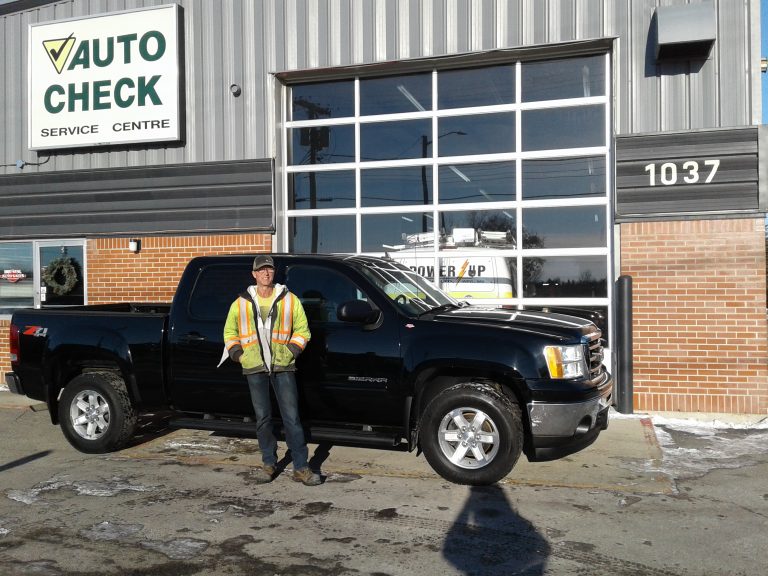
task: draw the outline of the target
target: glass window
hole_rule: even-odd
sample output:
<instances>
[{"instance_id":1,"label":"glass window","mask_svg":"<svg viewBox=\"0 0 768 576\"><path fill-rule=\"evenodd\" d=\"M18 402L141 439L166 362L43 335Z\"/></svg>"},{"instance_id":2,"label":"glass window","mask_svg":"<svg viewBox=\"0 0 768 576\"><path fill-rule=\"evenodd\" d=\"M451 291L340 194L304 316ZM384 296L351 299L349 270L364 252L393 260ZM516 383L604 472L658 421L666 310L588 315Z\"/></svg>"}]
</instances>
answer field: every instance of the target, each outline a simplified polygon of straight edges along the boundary
<instances>
[{"instance_id":1,"label":"glass window","mask_svg":"<svg viewBox=\"0 0 768 576\"><path fill-rule=\"evenodd\" d=\"M447 248L455 248L477 246L496 248L515 248L516 218L513 210L468 210L452 212L444 211L439 213L441 231L444 235L441 239L441 246Z\"/></svg>"},{"instance_id":2,"label":"glass window","mask_svg":"<svg viewBox=\"0 0 768 576\"><path fill-rule=\"evenodd\" d=\"M82 245L63 244L52 246L40 246L39 253L41 272L41 288L40 301L42 306L83 305L85 292L84 279L84 251Z\"/></svg>"},{"instance_id":3,"label":"glass window","mask_svg":"<svg viewBox=\"0 0 768 576\"><path fill-rule=\"evenodd\" d=\"M438 72L438 104L440 109L510 104L515 102L515 68L513 64L499 66Z\"/></svg>"},{"instance_id":4,"label":"glass window","mask_svg":"<svg viewBox=\"0 0 768 576\"><path fill-rule=\"evenodd\" d=\"M540 298L545 297L561 297L595 298L607 296L607 265L605 256L570 256L562 257L555 256L551 257L523 257L523 270L524 296Z\"/></svg>"},{"instance_id":5,"label":"glass window","mask_svg":"<svg viewBox=\"0 0 768 576\"><path fill-rule=\"evenodd\" d=\"M488 202L493 201L515 201L515 177L516 171L514 162L500 162L498 163L468 164L440 166L439 171L439 199L441 203Z\"/></svg>"},{"instance_id":6,"label":"glass window","mask_svg":"<svg viewBox=\"0 0 768 576\"><path fill-rule=\"evenodd\" d=\"M290 134L289 164L294 165L330 164L355 161L354 132L354 126L350 125L326 126L306 128L294 128L289 130Z\"/></svg>"},{"instance_id":7,"label":"glass window","mask_svg":"<svg viewBox=\"0 0 768 576\"><path fill-rule=\"evenodd\" d=\"M523 210L523 248L535 249L540 248L570 248L601 247L606 245L606 231L605 206L581 206L576 207L532 208Z\"/></svg>"},{"instance_id":8,"label":"glass window","mask_svg":"<svg viewBox=\"0 0 768 576\"><path fill-rule=\"evenodd\" d=\"M338 307L343 303L353 300L367 300L367 296L362 292L354 282L347 277L334 271L314 266L300 265L288 265L285 282L289 289L300 298L308 319L311 323L322 322L341 322L337 316Z\"/></svg>"},{"instance_id":9,"label":"glass window","mask_svg":"<svg viewBox=\"0 0 768 576\"><path fill-rule=\"evenodd\" d=\"M439 157L500 153L509 153L515 151L515 112L510 112L439 118L438 123L438 153Z\"/></svg>"},{"instance_id":10,"label":"glass window","mask_svg":"<svg viewBox=\"0 0 768 576\"><path fill-rule=\"evenodd\" d=\"M387 214L363 215L361 219L362 252L382 252L388 250L400 248L404 245L415 246L413 245L427 244L434 245L434 236L433 215L426 213L397 213Z\"/></svg>"},{"instance_id":11,"label":"glass window","mask_svg":"<svg viewBox=\"0 0 768 576\"><path fill-rule=\"evenodd\" d=\"M547 199L580 196L606 196L606 188L605 157L588 157L583 158L548 159L544 160L525 160L522 164L522 199L533 199L542 198Z\"/></svg>"},{"instance_id":12,"label":"glass window","mask_svg":"<svg viewBox=\"0 0 768 576\"><path fill-rule=\"evenodd\" d=\"M399 159L432 157L428 147L432 128L431 119L368 123L360 126L361 161L395 160Z\"/></svg>"},{"instance_id":13,"label":"glass window","mask_svg":"<svg viewBox=\"0 0 768 576\"><path fill-rule=\"evenodd\" d=\"M408 266L395 261L388 260L374 263L366 263L362 269L363 274L384 292L397 304L401 311L409 315L417 315L432 309L445 306L458 307L456 301L434 287L435 286L422 275Z\"/></svg>"},{"instance_id":14,"label":"glass window","mask_svg":"<svg viewBox=\"0 0 768 576\"><path fill-rule=\"evenodd\" d=\"M361 170L361 202L363 207L370 207L400 205L424 205L432 203L432 166L403 167L376 169L367 169Z\"/></svg>"},{"instance_id":15,"label":"glass window","mask_svg":"<svg viewBox=\"0 0 768 576\"><path fill-rule=\"evenodd\" d=\"M34 306L33 242L11 242L9 243L0 243L0 314L10 314L17 308Z\"/></svg>"},{"instance_id":16,"label":"glass window","mask_svg":"<svg viewBox=\"0 0 768 576\"><path fill-rule=\"evenodd\" d=\"M432 77L430 72L410 75L360 79L360 115L371 115L414 112L432 109Z\"/></svg>"},{"instance_id":17,"label":"glass window","mask_svg":"<svg viewBox=\"0 0 768 576\"><path fill-rule=\"evenodd\" d=\"M355 206L355 171L318 171L316 172L297 172L289 175L289 201L291 209L334 208L349 208Z\"/></svg>"},{"instance_id":18,"label":"glass window","mask_svg":"<svg viewBox=\"0 0 768 576\"><path fill-rule=\"evenodd\" d=\"M347 253L356 251L355 230L355 216L310 216L308 217L297 217L289 219L289 251L300 253L327 253L340 252Z\"/></svg>"},{"instance_id":19,"label":"glass window","mask_svg":"<svg viewBox=\"0 0 768 576\"><path fill-rule=\"evenodd\" d=\"M601 105L582 106L537 110L522 111L522 147L524 151L601 146L605 145L605 107Z\"/></svg>"},{"instance_id":20,"label":"glass window","mask_svg":"<svg viewBox=\"0 0 768 576\"><path fill-rule=\"evenodd\" d=\"M556 297L568 308L576 301L586 314L600 307L610 309L610 216L607 210L611 141L608 136L610 109L607 88L611 76L606 54L599 54L422 72L360 78L346 82L315 83L293 88L292 118L306 120L298 126L288 123L284 132L294 154L288 164L288 241L282 246L297 252L384 252L427 277L461 300L488 300L521 308ZM404 294L402 286L411 286L407 306L418 305L422 289L404 278L392 295ZM297 210L322 209L316 218L297 215ZM304 164L326 164L312 177Z\"/></svg>"},{"instance_id":21,"label":"glass window","mask_svg":"<svg viewBox=\"0 0 768 576\"><path fill-rule=\"evenodd\" d=\"M292 104L291 112L293 121L319 119L350 117L354 117L354 80L349 80L331 82L295 85L291 88Z\"/></svg>"},{"instance_id":22,"label":"glass window","mask_svg":"<svg viewBox=\"0 0 768 576\"><path fill-rule=\"evenodd\" d=\"M205 320L223 321L226 317L230 306L244 289L255 283L249 266L213 265L205 268L197 279L190 298L189 308L191 316Z\"/></svg>"},{"instance_id":23,"label":"glass window","mask_svg":"<svg viewBox=\"0 0 768 576\"><path fill-rule=\"evenodd\" d=\"M521 89L523 102L539 101L556 99L577 98L605 95L605 57L601 55L592 56L539 62L527 62L522 64L521 77Z\"/></svg>"}]
</instances>

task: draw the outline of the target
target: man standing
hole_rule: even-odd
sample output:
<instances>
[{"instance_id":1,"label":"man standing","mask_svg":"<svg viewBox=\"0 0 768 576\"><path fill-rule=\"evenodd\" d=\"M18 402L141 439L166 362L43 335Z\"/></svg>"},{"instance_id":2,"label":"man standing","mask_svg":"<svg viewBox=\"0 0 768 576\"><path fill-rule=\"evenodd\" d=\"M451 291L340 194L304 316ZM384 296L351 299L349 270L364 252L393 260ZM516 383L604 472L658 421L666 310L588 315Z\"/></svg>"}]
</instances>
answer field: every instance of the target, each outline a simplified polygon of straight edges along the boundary
<instances>
[{"instance_id":1,"label":"man standing","mask_svg":"<svg viewBox=\"0 0 768 576\"><path fill-rule=\"evenodd\" d=\"M304 349L310 337L306 315L299 299L284 286L274 283L275 270L273 257L259 254L254 260L252 274L256 282L243 293L231 305L224 328L224 341L229 357L240 364L247 379L255 412L257 437L262 454L263 467L253 471L260 482L269 482L275 477L277 458L277 445L271 421L270 383L274 389L283 423L286 441L293 458L293 479L311 487L321 483L320 476L312 472L308 465L308 451L298 409L298 395L295 374L295 360Z\"/></svg>"}]
</instances>

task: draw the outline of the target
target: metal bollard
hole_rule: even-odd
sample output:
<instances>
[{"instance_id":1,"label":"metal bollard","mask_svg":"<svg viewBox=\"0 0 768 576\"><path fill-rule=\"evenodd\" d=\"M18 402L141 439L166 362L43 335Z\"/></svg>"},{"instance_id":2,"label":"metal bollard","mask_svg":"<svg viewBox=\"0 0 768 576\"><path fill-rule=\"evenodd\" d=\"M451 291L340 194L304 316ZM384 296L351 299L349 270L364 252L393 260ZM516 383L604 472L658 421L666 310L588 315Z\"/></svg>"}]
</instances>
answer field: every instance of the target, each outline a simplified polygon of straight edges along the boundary
<instances>
[{"instance_id":1,"label":"metal bollard","mask_svg":"<svg viewBox=\"0 0 768 576\"><path fill-rule=\"evenodd\" d=\"M615 406L617 411L624 414L633 414L633 342L632 325L633 321L632 308L632 276L623 275L619 277L616 283L617 308L616 321L617 348L616 393L616 401Z\"/></svg>"}]
</instances>

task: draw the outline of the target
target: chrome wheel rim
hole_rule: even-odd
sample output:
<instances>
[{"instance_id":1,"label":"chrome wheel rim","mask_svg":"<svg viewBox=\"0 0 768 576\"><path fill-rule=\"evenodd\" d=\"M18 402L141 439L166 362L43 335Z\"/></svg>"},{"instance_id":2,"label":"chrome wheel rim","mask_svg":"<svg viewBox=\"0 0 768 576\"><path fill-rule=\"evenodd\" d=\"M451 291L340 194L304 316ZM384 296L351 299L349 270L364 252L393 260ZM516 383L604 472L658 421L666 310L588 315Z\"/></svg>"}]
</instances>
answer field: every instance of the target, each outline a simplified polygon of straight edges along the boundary
<instances>
[{"instance_id":1,"label":"chrome wheel rim","mask_svg":"<svg viewBox=\"0 0 768 576\"><path fill-rule=\"evenodd\" d=\"M73 399L70 406L70 417L73 429L82 438L92 441L100 439L107 431L110 425L111 417L109 405L105 397L93 390L85 390L78 393Z\"/></svg>"},{"instance_id":2,"label":"chrome wheel rim","mask_svg":"<svg viewBox=\"0 0 768 576\"><path fill-rule=\"evenodd\" d=\"M497 455L499 450L500 438L498 427L490 416L481 410L474 408L462 407L453 410L444 416L438 428L438 439L440 448L444 456L453 464L464 469L478 469L489 465Z\"/></svg>"}]
</instances>

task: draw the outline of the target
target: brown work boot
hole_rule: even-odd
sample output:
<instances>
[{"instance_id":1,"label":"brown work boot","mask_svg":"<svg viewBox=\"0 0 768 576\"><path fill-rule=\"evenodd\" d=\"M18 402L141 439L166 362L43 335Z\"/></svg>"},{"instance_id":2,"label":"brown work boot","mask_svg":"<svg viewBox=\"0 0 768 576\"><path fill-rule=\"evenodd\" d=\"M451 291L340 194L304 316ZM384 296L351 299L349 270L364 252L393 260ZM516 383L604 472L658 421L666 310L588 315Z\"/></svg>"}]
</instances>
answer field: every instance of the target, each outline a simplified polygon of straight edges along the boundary
<instances>
[{"instance_id":1,"label":"brown work boot","mask_svg":"<svg viewBox=\"0 0 768 576\"><path fill-rule=\"evenodd\" d=\"M307 486L314 486L322 484L322 478L317 474L313 473L311 469L307 467L296 470L294 470L293 475L293 481L300 482Z\"/></svg>"},{"instance_id":2,"label":"brown work boot","mask_svg":"<svg viewBox=\"0 0 768 576\"><path fill-rule=\"evenodd\" d=\"M250 474L251 478L259 484L268 483L272 481L275 475L276 470L274 466L264 465L264 466L251 469Z\"/></svg>"}]
</instances>

